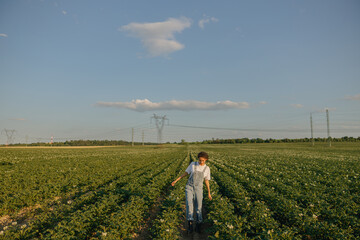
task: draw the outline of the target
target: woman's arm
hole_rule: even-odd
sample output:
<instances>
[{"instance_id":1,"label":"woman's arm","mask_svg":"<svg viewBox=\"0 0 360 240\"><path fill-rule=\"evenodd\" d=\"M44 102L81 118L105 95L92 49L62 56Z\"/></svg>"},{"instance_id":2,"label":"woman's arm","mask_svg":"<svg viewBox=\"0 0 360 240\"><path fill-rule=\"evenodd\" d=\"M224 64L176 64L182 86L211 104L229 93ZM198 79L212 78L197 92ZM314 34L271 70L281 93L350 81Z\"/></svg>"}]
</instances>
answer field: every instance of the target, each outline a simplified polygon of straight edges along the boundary
<instances>
[{"instance_id":1,"label":"woman's arm","mask_svg":"<svg viewBox=\"0 0 360 240\"><path fill-rule=\"evenodd\" d=\"M207 188L209 200L212 200L212 197L210 191L210 187L209 180L206 180L205 178L205 184Z\"/></svg>"},{"instance_id":2,"label":"woman's arm","mask_svg":"<svg viewBox=\"0 0 360 240\"><path fill-rule=\"evenodd\" d=\"M187 171L186 173L185 171L181 176L171 183L171 184L173 187L176 183L177 182L183 178L184 177L188 175Z\"/></svg>"}]
</instances>

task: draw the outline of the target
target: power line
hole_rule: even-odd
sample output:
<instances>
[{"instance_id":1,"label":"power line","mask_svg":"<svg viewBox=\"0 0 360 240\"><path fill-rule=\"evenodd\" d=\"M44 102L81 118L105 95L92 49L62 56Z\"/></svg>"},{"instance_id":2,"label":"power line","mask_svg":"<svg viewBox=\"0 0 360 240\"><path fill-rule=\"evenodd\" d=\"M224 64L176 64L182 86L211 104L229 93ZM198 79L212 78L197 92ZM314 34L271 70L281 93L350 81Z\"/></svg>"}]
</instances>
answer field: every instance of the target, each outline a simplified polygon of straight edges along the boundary
<instances>
[{"instance_id":1,"label":"power line","mask_svg":"<svg viewBox=\"0 0 360 240\"><path fill-rule=\"evenodd\" d=\"M228 128L212 127L198 126L180 125L171 124L170 126L186 128L193 128L204 129L221 130L240 131L248 131L252 132L256 131L269 132L302 132L306 130L304 129L261 129L253 128L255 129L237 128Z\"/></svg>"},{"instance_id":2,"label":"power line","mask_svg":"<svg viewBox=\"0 0 360 240\"><path fill-rule=\"evenodd\" d=\"M310 130L308 129L302 129L298 128L294 129L273 129L253 128L228 128L214 127L200 126L182 125L170 124L169 126L175 127L188 128L206 129L215 130L221 130L238 131L257 132L302 132ZM349 129L332 129L332 131L337 131L335 132L347 130L352 131L356 129L356 128L350 129L352 128L347 128ZM326 129L317 129L317 131L326 131Z\"/></svg>"}]
</instances>

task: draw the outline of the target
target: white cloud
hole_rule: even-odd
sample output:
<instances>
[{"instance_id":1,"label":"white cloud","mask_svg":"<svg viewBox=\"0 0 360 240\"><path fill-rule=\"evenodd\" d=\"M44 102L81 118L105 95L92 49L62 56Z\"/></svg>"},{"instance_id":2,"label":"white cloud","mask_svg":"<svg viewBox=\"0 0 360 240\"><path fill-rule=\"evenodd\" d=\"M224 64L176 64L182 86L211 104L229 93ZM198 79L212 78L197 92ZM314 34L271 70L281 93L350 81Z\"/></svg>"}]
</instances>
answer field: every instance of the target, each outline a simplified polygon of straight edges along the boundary
<instances>
[{"instance_id":1,"label":"white cloud","mask_svg":"<svg viewBox=\"0 0 360 240\"><path fill-rule=\"evenodd\" d=\"M26 121L26 119L22 118L12 118L8 120L19 121Z\"/></svg>"},{"instance_id":2,"label":"white cloud","mask_svg":"<svg viewBox=\"0 0 360 240\"><path fill-rule=\"evenodd\" d=\"M131 23L127 25L121 27L117 30L129 32L131 36L141 39L143 45L147 50L151 57L161 56L165 56L173 52L183 49L185 46L177 41L174 37L174 33L180 33L186 28L191 27L191 20L185 17L177 18L170 18L165 21L161 22L145 23Z\"/></svg>"},{"instance_id":3,"label":"white cloud","mask_svg":"<svg viewBox=\"0 0 360 240\"><path fill-rule=\"evenodd\" d=\"M218 22L219 20L217 18L213 17L209 17L205 16L203 19L199 20L198 24L201 29L204 29L205 26L203 26L207 23L214 22Z\"/></svg>"},{"instance_id":4,"label":"white cloud","mask_svg":"<svg viewBox=\"0 0 360 240\"><path fill-rule=\"evenodd\" d=\"M0 33L0 37L8 37L8 35L4 33Z\"/></svg>"},{"instance_id":5,"label":"white cloud","mask_svg":"<svg viewBox=\"0 0 360 240\"><path fill-rule=\"evenodd\" d=\"M250 107L249 102L233 102L228 100L224 101L219 101L214 103L212 102L204 102L193 100L189 100L181 101L175 100L160 102L152 102L147 99L137 99L130 102L97 102L96 106L106 107L110 107L123 108L132 110L140 112L158 110L180 110L184 111L199 110L214 110L237 109L245 109Z\"/></svg>"},{"instance_id":6,"label":"white cloud","mask_svg":"<svg viewBox=\"0 0 360 240\"><path fill-rule=\"evenodd\" d=\"M301 104L291 104L292 107L298 108L302 108L305 107Z\"/></svg>"},{"instance_id":7,"label":"white cloud","mask_svg":"<svg viewBox=\"0 0 360 240\"><path fill-rule=\"evenodd\" d=\"M261 101L260 100L259 104L263 105L268 103L265 101Z\"/></svg>"},{"instance_id":8,"label":"white cloud","mask_svg":"<svg viewBox=\"0 0 360 240\"><path fill-rule=\"evenodd\" d=\"M355 100L359 101L360 99L360 94L356 94L358 95L348 96L346 96L345 99L348 100Z\"/></svg>"},{"instance_id":9,"label":"white cloud","mask_svg":"<svg viewBox=\"0 0 360 240\"><path fill-rule=\"evenodd\" d=\"M67 15L67 11L63 10L62 13L63 15Z\"/></svg>"}]
</instances>

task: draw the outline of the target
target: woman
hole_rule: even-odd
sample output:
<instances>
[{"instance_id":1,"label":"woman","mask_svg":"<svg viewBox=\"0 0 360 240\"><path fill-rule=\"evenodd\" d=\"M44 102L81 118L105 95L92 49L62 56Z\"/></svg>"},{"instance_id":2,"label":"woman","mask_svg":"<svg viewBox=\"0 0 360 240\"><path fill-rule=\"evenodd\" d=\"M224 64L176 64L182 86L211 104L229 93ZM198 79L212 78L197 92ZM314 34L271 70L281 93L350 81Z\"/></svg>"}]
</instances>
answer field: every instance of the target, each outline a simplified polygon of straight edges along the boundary
<instances>
[{"instance_id":1,"label":"woman","mask_svg":"<svg viewBox=\"0 0 360 240\"><path fill-rule=\"evenodd\" d=\"M185 188L186 204L186 215L188 223L188 232L191 233L193 229L194 213L194 204L197 218L196 227L196 231L200 233L201 224L203 219L202 216L202 212L203 188L203 184L204 180L208 192L208 196L210 200L212 200L209 181L210 179L210 168L205 164L208 159L208 154L205 152L200 152L197 157L198 157L198 162L192 162L181 176L171 183L173 187L179 180L188 175L190 175Z\"/></svg>"}]
</instances>

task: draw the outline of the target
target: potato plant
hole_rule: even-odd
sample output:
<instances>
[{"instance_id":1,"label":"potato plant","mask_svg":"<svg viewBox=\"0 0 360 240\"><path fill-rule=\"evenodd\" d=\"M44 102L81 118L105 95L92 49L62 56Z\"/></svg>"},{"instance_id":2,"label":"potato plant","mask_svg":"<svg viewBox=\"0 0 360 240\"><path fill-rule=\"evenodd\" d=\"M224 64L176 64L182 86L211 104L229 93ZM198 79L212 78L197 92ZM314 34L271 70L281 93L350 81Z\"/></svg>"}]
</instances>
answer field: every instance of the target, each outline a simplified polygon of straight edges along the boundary
<instances>
[{"instance_id":1,"label":"potato plant","mask_svg":"<svg viewBox=\"0 0 360 240\"><path fill-rule=\"evenodd\" d=\"M173 239L192 238L184 234L185 214L185 178L171 188L170 183L183 172L191 161L196 161L195 155L200 151L208 151L210 158L207 163L212 171L210 184L213 200L209 200L204 186L205 230L196 237L214 239L358 239L360 234L360 146L356 143L335 143L331 148L319 145L314 148L305 143L289 143L287 144L253 144L169 146L78 148L0 148L0 239Z\"/></svg>"}]
</instances>

